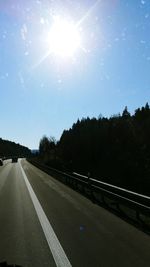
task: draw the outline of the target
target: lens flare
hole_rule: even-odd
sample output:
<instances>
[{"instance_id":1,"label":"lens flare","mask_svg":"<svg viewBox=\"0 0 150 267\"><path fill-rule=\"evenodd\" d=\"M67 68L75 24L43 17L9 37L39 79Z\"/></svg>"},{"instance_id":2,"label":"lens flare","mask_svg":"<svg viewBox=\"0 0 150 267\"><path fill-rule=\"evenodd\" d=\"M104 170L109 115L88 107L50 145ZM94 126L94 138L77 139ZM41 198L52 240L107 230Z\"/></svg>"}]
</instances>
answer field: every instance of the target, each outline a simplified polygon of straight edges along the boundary
<instances>
[{"instance_id":1,"label":"lens flare","mask_svg":"<svg viewBox=\"0 0 150 267\"><path fill-rule=\"evenodd\" d=\"M75 25L73 23L59 17L55 17L54 21L51 27L50 31L48 35L49 48L50 52L58 56L63 57L69 57L73 56L81 44L81 40L79 31Z\"/></svg>"}]
</instances>

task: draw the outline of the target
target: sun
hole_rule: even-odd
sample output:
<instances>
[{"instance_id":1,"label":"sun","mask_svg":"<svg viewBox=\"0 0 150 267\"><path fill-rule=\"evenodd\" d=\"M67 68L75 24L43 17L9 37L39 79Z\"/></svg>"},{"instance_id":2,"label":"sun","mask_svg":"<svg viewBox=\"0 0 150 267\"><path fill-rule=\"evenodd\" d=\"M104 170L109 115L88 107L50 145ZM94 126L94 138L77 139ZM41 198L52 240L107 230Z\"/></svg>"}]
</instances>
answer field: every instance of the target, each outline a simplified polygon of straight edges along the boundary
<instances>
[{"instance_id":1,"label":"sun","mask_svg":"<svg viewBox=\"0 0 150 267\"><path fill-rule=\"evenodd\" d=\"M81 40L80 33L77 27L73 23L68 21L64 19L59 17L55 17L49 33L48 36L49 47L49 51L57 56L62 57L70 57L74 56L74 55L81 45Z\"/></svg>"}]
</instances>

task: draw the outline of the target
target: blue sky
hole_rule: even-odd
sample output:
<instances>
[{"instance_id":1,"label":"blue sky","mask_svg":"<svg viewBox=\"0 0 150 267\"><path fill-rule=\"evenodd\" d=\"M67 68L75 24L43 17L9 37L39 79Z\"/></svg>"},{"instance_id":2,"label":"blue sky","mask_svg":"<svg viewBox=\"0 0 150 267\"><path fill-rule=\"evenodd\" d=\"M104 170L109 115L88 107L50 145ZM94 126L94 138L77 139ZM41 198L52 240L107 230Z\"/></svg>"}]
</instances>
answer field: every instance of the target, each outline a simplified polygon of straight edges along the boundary
<instances>
[{"instance_id":1,"label":"blue sky","mask_svg":"<svg viewBox=\"0 0 150 267\"><path fill-rule=\"evenodd\" d=\"M50 1L46 0L41 1L25 0L20 1L10 0L0 1L0 73L1 95L0 101L1 121L1 137L27 146L30 148L38 148L39 140L43 135L54 136L58 141L64 129L70 128L74 122L83 117L97 117L101 114L108 117L114 114L121 112L126 105L132 114L136 108L141 106L150 100L150 1L146 0L116 0L86 1ZM54 16L59 16L76 24L80 23L78 27L81 37L82 49L78 49L72 57L68 58L59 58L52 54L44 58L48 51L48 44L47 39L48 33L52 25Z\"/></svg>"}]
</instances>

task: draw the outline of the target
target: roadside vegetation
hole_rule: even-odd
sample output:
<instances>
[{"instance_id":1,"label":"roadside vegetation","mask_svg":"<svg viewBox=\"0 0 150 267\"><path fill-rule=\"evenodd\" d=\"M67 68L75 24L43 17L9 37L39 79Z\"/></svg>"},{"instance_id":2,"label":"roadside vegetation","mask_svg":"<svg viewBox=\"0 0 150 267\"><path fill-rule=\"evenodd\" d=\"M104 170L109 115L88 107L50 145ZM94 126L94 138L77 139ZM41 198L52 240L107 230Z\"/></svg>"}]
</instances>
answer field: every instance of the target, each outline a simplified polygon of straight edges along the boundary
<instances>
[{"instance_id":1,"label":"roadside vegetation","mask_svg":"<svg viewBox=\"0 0 150 267\"><path fill-rule=\"evenodd\" d=\"M29 157L31 155L31 151L26 147L19 144L17 144L14 142L12 142L7 140L3 140L1 137L0 140L0 158L6 159L4 158L10 158L14 156L19 157Z\"/></svg>"},{"instance_id":2,"label":"roadside vegetation","mask_svg":"<svg viewBox=\"0 0 150 267\"><path fill-rule=\"evenodd\" d=\"M40 140L39 149L39 155L37 156L37 160L49 166L62 170L73 172L78 172L85 175L89 173L93 178L145 194L149 195L150 189L150 108L148 102L144 107L136 109L133 115L129 113L126 106L122 114L113 115L111 118L107 118L100 116L97 118L84 118L73 124L69 130L64 130L63 134L58 142L52 137L49 138L45 136Z\"/></svg>"}]
</instances>

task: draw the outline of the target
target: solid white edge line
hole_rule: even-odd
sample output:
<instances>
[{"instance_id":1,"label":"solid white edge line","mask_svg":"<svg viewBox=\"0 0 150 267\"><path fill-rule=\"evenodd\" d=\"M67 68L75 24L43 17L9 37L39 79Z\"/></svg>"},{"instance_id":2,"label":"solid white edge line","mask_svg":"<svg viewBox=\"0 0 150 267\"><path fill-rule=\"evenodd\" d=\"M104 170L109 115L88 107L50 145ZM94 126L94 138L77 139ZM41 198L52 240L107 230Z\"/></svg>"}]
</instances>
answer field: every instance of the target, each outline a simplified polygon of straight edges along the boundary
<instances>
[{"instance_id":1,"label":"solid white edge line","mask_svg":"<svg viewBox=\"0 0 150 267\"><path fill-rule=\"evenodd\" d=\"M20 160L19 159L19 163L22 173L24 179L30 195L32 201L38 217L47 241L57 267L70 267L72 266L63 249L52 227L44 211L31 186L21 164Z\"/></svg>"}]
</instances>

